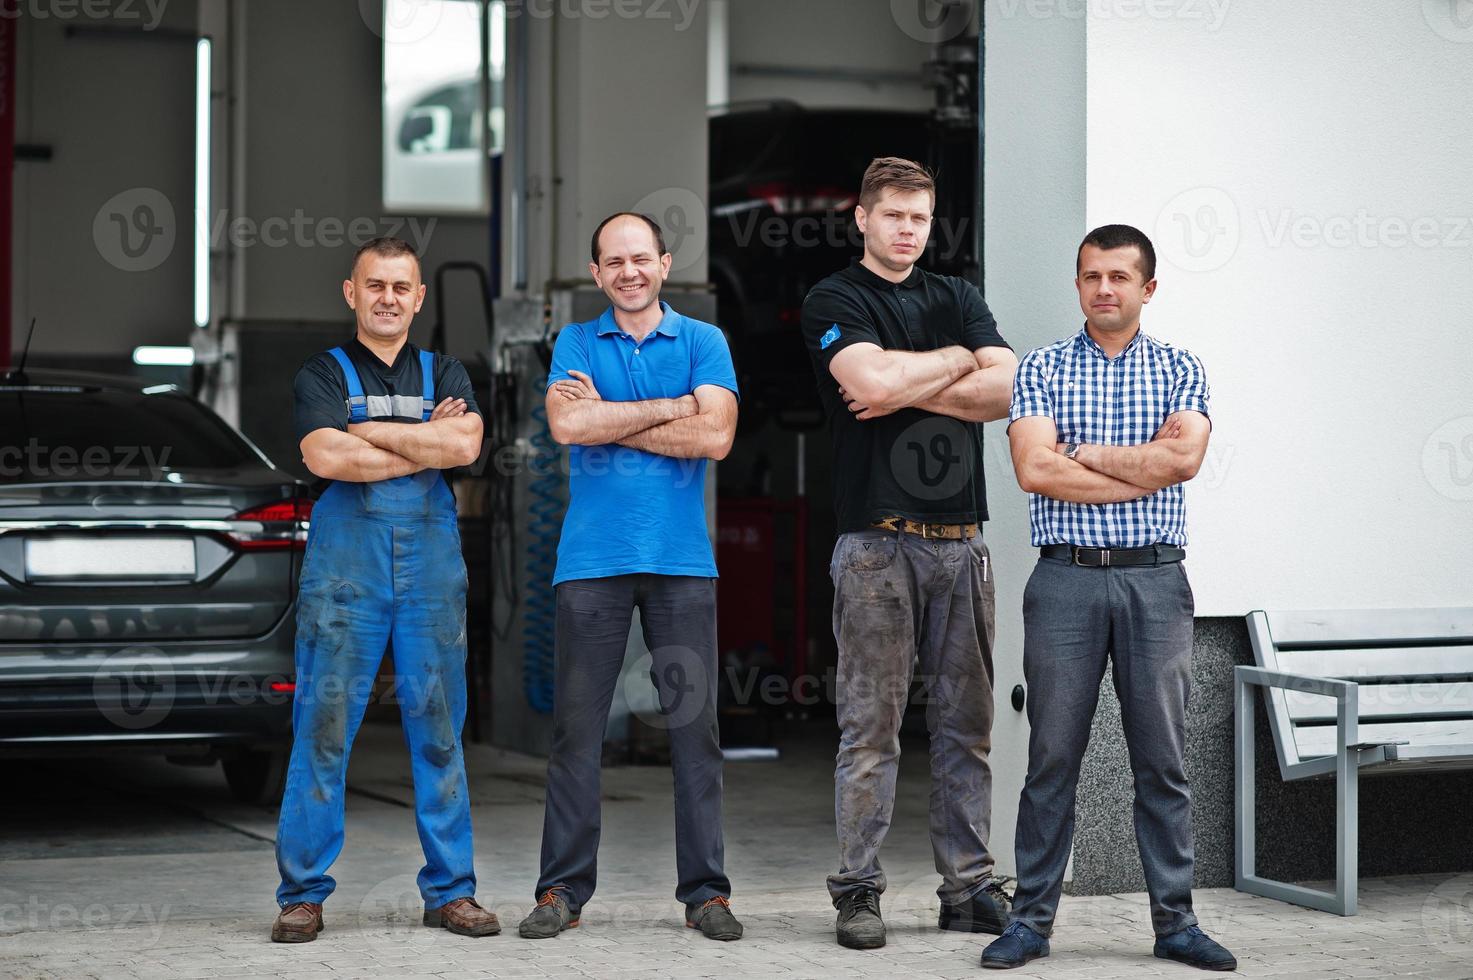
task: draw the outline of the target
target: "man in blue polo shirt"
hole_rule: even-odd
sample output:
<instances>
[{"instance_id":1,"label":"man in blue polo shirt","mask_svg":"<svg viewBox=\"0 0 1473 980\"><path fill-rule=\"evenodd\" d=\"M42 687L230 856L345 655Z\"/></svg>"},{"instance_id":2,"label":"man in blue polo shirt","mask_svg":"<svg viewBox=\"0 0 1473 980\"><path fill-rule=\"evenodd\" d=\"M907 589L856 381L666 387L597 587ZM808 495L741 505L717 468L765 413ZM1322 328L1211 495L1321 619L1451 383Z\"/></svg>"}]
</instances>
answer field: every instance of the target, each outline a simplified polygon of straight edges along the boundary
<instances>
[{"instance_id":1,"label":"man in blue polo shirt","mask_svg":"<svg viewBox=\"0 0 1473 980\"><path fill-rule=\"evenodd\" d=\"M723 459L731 447L737 420L737 384L727 344L717 327L682 316L658 299L671 264L658 223L647 216L620 212L604 220L593 234L590 272L613 305L597 320L569 325L557 336L545 402L553 439L570 446L570 504L562 528L556 574L554 738L548 766L538 903L519 928L523 938L549 938L574 925L594 891L600 827L600 750L614 690L622 667L634 607L638 607L662 714L667 718L675 785L678 898L686 907L686 925L715 940L738 940L743 930L729 909L730 884L723 870L722 759L716 724L716 570L706 525L704 494L706 459Z\"/></svg>"}]
</instances>

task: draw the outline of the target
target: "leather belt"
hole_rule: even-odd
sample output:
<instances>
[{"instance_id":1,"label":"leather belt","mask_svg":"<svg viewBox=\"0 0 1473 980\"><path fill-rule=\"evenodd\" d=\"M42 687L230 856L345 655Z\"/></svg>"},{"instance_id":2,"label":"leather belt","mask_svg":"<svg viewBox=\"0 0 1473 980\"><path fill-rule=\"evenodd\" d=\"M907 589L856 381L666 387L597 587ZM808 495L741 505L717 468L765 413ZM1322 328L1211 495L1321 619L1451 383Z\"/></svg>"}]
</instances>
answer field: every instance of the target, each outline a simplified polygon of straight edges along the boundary
<instances>
[{"instance_id":1,"label":"leather belt","mask_svg":"<svg viewBox=\"0 0 1473 980\"><path fill-rule=\"evenodd\" d=\"M1186 554L1184 549L1176 546L1158 544L1146 548L1112 549L1084 548L1061 544L1043 546L1039 549L1042 557L1067 561L1071 564L1082 567L1153 566L1183 561Z\"/></svg>"},{"instance_id":2,"label":"leather belt","mask_svg":"<svg viewBox=\"0 0 1473 980\"><path fill-rule=\"evenodd\" d=\"M923 523L897 517L884 518L873 523L871 528L892 531L901 531L928 539L957 540L967 540L978 534L978 525L974 523L968 524L945 524Z\"/></svg>"}]
</instances>

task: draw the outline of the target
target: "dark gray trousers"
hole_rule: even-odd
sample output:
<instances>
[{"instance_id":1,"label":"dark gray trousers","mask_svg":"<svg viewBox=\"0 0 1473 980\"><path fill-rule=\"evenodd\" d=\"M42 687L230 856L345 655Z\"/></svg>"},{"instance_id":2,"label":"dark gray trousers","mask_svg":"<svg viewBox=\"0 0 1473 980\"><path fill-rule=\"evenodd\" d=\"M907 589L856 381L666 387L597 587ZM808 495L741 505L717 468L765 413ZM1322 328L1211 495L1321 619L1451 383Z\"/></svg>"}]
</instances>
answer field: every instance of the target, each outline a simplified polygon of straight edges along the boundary
<instances>
[{"instance_id":1,"label":"dark gray trousers","mask_svg":"<svg viewBox=\"0 0 1473 980\"><path fill-rule=\"evenodd\" d=\"M836 817L841 869L827 879L832 902L863 886L883 892L887 883L877 855L891 823L900 749L898 736L917 662L930 740L930 829L935 867L943 878L937 893L945 903L957 904L978 891L991 879L994 863L988 848L992 781L988 757L993 716L992 661L995 601L990 555L980 536L964 541L929 540L900 532L876 530L841 534L830 567L836 590L833 621L838 650L836 699L841 736L835 775Z\"/></svg>"},{"instance_id":2,"label":"dark gray trousers","mask_svg":"<svg viewBox=\"0 0 1473 980\"><path fill-rule=\"evenodd\" d=\"M1194 855L1192 839L1190 793L1183 762L1195 602L1181 562L1158 566L1091 568L1051 559L1039 559L1024 592L1024 665L1030 733L1028 772L1020 800L1016 840L1018 883L1012 915L1046 937L1051 933L1074 834L1076 791L1107 658L1111 664L1134 783L1134 826L1150 899L1154 932L1164 936L1196 924L1191 895Z\"/></svg>"},{"instance_id":3,"label":"dark gray trousers","mask_svg":"<svg viewBox=\"0 0 1473 980\"><path fill-rule=\"evenodd\" d=\"M556 587L554 734L548 769L538 897L548 888L561 887L571 908L579 911L594 893L600 832L601 755L608 714L625 655L634 607L640 608L643 636L652 656L651 672L670 744L674 783L678 900L690 907L718 896L730 897L730 884L723 871L722 794L722 757L716 719L717 672L715 579L635 573L606 578L565 581Z\"/></svg>"}]
</instances>

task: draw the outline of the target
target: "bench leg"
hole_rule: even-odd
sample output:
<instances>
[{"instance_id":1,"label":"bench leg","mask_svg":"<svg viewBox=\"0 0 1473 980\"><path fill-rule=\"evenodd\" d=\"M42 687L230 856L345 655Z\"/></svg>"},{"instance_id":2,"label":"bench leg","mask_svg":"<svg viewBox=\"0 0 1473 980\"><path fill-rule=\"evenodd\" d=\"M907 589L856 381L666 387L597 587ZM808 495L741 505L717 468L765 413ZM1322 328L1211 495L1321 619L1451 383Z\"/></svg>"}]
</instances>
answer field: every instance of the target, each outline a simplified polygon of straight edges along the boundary
<instances>
[{"instance_id":1,"label":"bench leg","mask_svg":"<svg viewBox=\"0 0 1473 980\"><path fill-rule=\"evenodd\" d=\"M1342 736L1337 755L1336 883L1333 894L1256 875L1256 807L1254 721L1254 687L1234 673L1235 724L1235 888L1243 892L1346 916L1357 914L1358 854L1358 756L1345 743L1347 706L1351 713L1357 710L1355 703L1340 702L1337 708Z\"/></svg>"}]
</instances>

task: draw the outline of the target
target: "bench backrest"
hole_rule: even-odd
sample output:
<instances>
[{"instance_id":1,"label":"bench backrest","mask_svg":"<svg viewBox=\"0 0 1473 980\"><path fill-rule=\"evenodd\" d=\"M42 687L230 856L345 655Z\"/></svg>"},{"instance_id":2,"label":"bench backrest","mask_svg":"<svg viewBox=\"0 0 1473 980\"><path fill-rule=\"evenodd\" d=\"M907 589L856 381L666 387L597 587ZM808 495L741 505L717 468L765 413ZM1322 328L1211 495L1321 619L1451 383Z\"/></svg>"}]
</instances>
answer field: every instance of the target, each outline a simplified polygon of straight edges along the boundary
<instances>
[{"instance_id":1,"label":"bench backrest","mask_svg":"<svg viewBox=\"0 0 1473 980\"><path fill-rule=\"evenodd\" d=\"M1429 609L1252 612L1247 619L1257 665L1286 673L1351 680L1359 683L1359 742L1399 741L1414 747L1457 745L1473 746L1473 608ZM1264 691L1281 769L1335 753L1335 699L1272 688Z\"/></svg>"}]
</instances>

